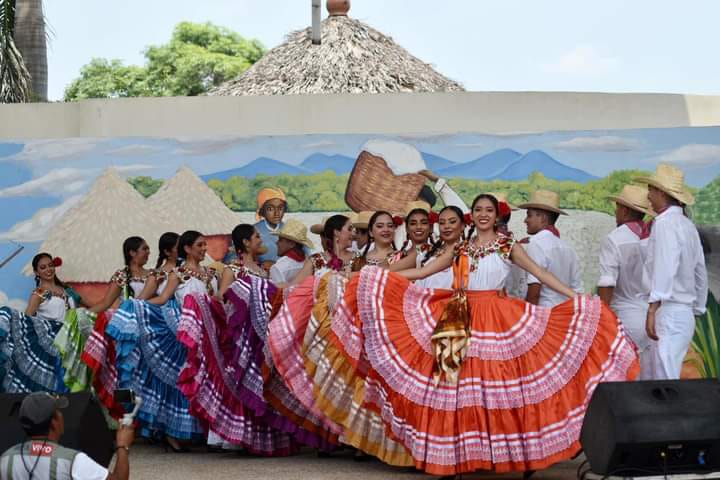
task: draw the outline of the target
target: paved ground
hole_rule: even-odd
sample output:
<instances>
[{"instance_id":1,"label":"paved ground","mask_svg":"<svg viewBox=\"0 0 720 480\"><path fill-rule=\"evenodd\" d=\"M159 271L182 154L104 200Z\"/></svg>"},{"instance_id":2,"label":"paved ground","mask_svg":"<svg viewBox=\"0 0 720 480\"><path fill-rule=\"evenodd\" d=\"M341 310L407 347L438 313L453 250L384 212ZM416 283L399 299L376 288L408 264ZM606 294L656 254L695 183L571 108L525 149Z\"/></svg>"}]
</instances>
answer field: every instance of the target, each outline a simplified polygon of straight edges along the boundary
<instances>
[{"instance_id":1,"label":"paved ground","mask_svg":"<svg viewBox=\"0 0 720 480\"><path fill-rule=\"evenodd\" d=\"M190 453L179 454L173 453L166 453L158 446L138 444L133 447L130 460L131 479L164 480L191 479L196 480L227 480L250 479L256 480L335 479L349 480L358 479L366 480L390 478L420 480L436 478L405 468L394 468L375 460L360 462L354 461L350 452L334 453L331 458L318 458L313 450L304 451L298 455L282 458L261 458L235 453L207 453L202 449L197 449ZM532 478L539 480L575 480L576 470L582 460L578 460L558 464L552 468L535 474ZM471 475L463 475L462 479L521 479L522 474L495 475L491 473L476 473Z\"/></svg>"}]
</instances>

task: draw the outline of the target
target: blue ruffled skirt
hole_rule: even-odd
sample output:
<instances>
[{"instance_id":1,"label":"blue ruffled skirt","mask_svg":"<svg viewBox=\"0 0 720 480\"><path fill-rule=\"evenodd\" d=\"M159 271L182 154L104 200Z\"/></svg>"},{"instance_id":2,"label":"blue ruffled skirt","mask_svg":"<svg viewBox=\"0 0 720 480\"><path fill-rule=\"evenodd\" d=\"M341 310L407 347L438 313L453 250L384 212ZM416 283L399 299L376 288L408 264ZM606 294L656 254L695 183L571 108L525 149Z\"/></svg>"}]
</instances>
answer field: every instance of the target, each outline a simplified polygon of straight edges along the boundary
<instances>
[{"instance_id":1,"label":"blue ruffled skirt","mask_svg":"<svg viewBox=\"0 0 720 480\"><path fill-rule=\"evenodd\" d=\"M59 321L30 316L9 307L0 307L0 392L13 393L27 393L41 391L60 393L68 392L63 380L64 371L59 353L53 342L63 323Z\"/></svg>"},{"instance_id":2,"label":"blue ruffled skirt","mask_svg":"<svg viewBox=\"0 0 720 480\"><path fill-rule=\"evenodd\" d=\"M125 301L115 313L107 327L106 333L116 341L116 364L118 371L118 388L131 388L142 398L143 402L137 418L140 422L142 436L161 436L166 435L180 439L190 439L204 435L199 422L190 414L188 401L176 385L179 374L185 362L186 352L185 347L176 338L177 328L181 313L176 301L172 299L164 305L160 306L143 301L130 299Z\"/></svg>"}]
</instances>

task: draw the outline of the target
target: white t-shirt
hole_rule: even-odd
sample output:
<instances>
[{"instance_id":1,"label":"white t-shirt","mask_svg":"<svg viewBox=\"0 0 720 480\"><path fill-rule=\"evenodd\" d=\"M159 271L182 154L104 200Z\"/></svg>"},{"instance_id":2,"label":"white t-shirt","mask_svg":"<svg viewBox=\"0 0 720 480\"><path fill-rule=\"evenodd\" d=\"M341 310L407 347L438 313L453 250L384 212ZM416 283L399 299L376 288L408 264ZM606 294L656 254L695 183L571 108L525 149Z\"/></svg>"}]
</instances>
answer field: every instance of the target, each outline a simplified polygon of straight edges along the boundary
<instances>
[{"instance_id":1,"label":"white t-shirt","mask_svg":"<svg viewBox=\"0 0 720 480\"><path fill-rule=\"evenodd\" d=\"M304 261L298 261L285 256L279 258L275 264L274 263L270 270L270 277L273 283L278 284L292 282L302 269L304 265Z\"/></svg>"},{"instance_id":2,"label":"white t-shirt","mask_svg":"<svg viewBox=\"0 0 720 480\"><path fill-rule=\"evenodd\" d=\"M548 230L542 230L534 235L526 249L528 254L534 262L551 273L563 283L578 293L583 293L583 286L579 258L571 246ZM540 291L540 296L538 304L542 306L553 307L567 300L565 296L543 285ZM527 284L541 283L534 275L527 274Z\"/></svg>"}]
</instances>

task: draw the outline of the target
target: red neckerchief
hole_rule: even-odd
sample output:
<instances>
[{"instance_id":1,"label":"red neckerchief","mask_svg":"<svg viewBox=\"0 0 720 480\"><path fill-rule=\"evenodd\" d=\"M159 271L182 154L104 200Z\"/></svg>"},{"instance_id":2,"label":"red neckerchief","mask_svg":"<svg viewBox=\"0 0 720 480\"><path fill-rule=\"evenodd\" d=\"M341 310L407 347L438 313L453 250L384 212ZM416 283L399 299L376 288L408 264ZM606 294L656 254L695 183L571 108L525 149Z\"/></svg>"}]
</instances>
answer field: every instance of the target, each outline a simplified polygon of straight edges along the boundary
<instances>
[{"instance_id":1,"label":"red neckerchief","mask_svg":"<svg viewBox=\"0 0 720 480\"><path fill-rule=\"evenodd\" d=\"M283 255L289 258L298 262L304 262L306 257L305 257L304 253L299 252L294 249L292 249Z\"/></svg>"},{"instance_id":2,"label":"red neckerchief","mask_svg":"<svg viewBox=\"0 0 720 480\"><path fill-rule=\"evenodd\" d=\"M558 238L560 238L560 233L558 229L553 225L550 225L546 227L543 229L549 231Z\"/></svg>"},{"instance_id":3,"label":"red neckerchief","mask_svg":"<svg viewBox=\"0 0 720 480\"><path fill-rule=\"evenodd\" d=\"M648 238L651 230L652 222L646 223L641 220L635 220L624 223L638 238L642 240Z\"/></svg>"}]
</instances>

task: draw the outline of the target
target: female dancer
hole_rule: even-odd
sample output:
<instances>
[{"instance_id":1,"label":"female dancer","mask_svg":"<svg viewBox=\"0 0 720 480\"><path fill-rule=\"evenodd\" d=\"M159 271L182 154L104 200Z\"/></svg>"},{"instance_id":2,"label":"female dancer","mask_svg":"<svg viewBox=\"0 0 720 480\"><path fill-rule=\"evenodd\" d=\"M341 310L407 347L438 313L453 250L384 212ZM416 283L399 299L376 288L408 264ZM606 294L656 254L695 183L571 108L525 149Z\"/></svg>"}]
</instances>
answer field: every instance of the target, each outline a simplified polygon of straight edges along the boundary
<instances>
[{"instance_id":1,"label":"female dancer","mask_svg":"<svg viewBox=\"0 0 720 480\"><path fill-rule=\"evenodd\" d=\"M133 236L124 240L122 247L124 262L124 267L112 275L109 288L101 302L89 309L97 315L93 328L82 350L81 361L89 368L93 386L97 396L113 417L118 418L125 413L123 408L114 402L114 391L117 387L118 374L116 366L116 349L115 340L106 334L106 328L111 319L114 312L112 308L118 300L123 300L134 297L140 297L143 292L145 284L151 276L152 271L145 268L150 252L149 246L142 237Z\"/></svg>"},{"instance_id":2,"label":"female dancer","mask_svg":"<svg viewBox=\"0 0 720 480\"><path fill-rule=\"evenodd\" d=\"M160 236L158 244L158 257L155 268L146 280L145 285L142 291L136 298L141 299L148 299L153 297L162 292L167 284L170 274L179 266L178 261L178 247L179 235L174 232L165 232Z\"/></svg>"},{"instance_id":3,"label":"female dancer","mask_svg":"<svg viewBox=\"0 0 720 480\"><path fill-rule=\"evenodd\" d=\"M56 274L56 269L61 263L58 258L53 258L49 253L39 253L32 259L32 267L35 274L36 287L29 298L27 307L24 313L5 307L0 308L0 391L11 393L28 393L36 391L63 392L67 391L63 378L62 362L58 351L53 342L64 321L67 311L82 304L82 299L74 290L60 281Z\"/></svg>"},{"instance_id":4,"label":"female dancer","mask_svg":"<svg viewBox=\"0 0 720 480\"><path fill-rule=\"evenodd\" d=\"M579 435L586 406L597 382L632 379L638 370L636 354L614 315L595 297L579 296L533 262L511 236L496 232L498 205L494 196L479 195L471 205L473 224L470 239L420 268L395 274L369 266L347 286L345 298L356 298L352 305L361 320L364 341L360 355L367 359L365 403L381 412L386 429L408 449L417 468L436 475L450 475L482 469L502 471L526 471L540 469L573 456L580 450ZM500 294L512 262L522 267L548 286L572 298L552 309L539 307ZM428 290L409 284L408 280L427 276L450 266L454 270L454 290ZM358 360L349 353L346 337L336 334L328 338L349 365ZM333 331L342 332L343 314L339 310L333 322ZM338 377L347 375L340 361L333 366ZM355 415L347 412L349 422Z\"/></svg>"},{"instance_id":5,"label":"female dancer","mask_svg":"<svg viewBox=\"0 0 720 480\"><path fill-rule=\"evenodd\" d=\"M422 260L424 256L432 247L433 242L431 240L434 222L431 221L431 209L423 207L411 208L405 218L407 239L401 249L406 256L414 250L416 259L418 263ZM436 222L439 219L435 218ZM433 215L436 215L433 211Z\"/></svg>"},{"instance_id":6,"label":"female dancer","mask_svg":"<svg viewBox=\"0 0 720 480\"><path fill-rule=\"evenodd\" d=\"M381 266L386 267L400 258L394 244L395 226L394 220L391 214L385 211L377 211L369 218L368 225L369 239L364 248L361 256L353 266L353 270L359 270L362 266L367 265Z\"/></svg>"},{"instance_id":7,"label":"female dancer","mask_svg":"<svg viewBox=\"0 0 720 480\"><path fill-rule=\"evenodd\" d=\"M195 418L190 414L188 402L176 385L180 371L185 363L186 354L185 347L175 338L181 313L179 306L186 294L196 292L212 295L217 286L214 270L201 266L207 250L207 242L201 232L187 231L178 238L178 256L185 261L169 273L166 285L158 295L148 300L126 300L113 316L106 330L107 334L117 342L117 357L116 362L119 374L118 383L119 388L132 388L144 401L137 416L143 436L164 438L167 447L177 452L187 451L179 442L201 436L202 431Z\"/></svg>"}]
</instances>

